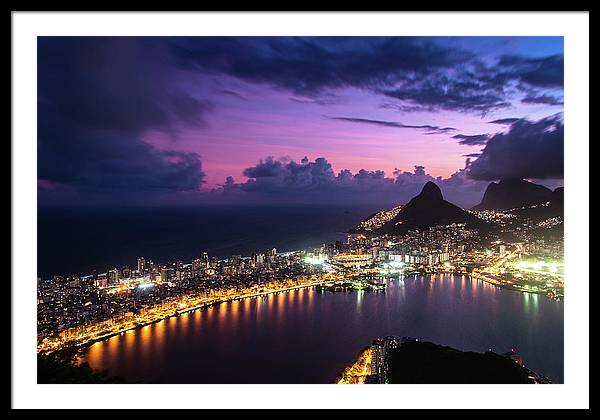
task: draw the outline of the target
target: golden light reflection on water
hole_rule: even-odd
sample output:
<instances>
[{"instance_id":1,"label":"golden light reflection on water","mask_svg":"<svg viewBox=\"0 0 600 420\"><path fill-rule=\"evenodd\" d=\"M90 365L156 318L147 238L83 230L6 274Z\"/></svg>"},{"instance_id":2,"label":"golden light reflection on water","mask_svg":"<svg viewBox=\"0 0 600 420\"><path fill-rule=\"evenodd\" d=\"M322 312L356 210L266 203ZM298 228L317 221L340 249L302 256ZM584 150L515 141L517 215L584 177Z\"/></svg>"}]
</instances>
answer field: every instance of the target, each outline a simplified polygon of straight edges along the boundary
<instances>
[{"instance_id":1,"label":"golden light reflection on water","mask_svg":"<svg viewBox=\"0 0 600 420\"><path fill-rule=\"evenodd\" d=\"M227 311L229 307L229 302L225 301L225 302L220 303L217 310L218 314L218 319L221 320L225 320L227 317Z\"/></svg>"},{"instance_id":2,"label":"golden light reflection on water","mask_svg":"<svg viewBox=\"0 0 600 420\"><path fill-rule=\"evenodd\" d=\"M243 300L244 304L244 312L248 312L248 311L250 308L250 306L252 299L248 298Z\"/></svg>"},{"instance_id":3,"label":"golden light reflection on water","mask_svg":"<svg viewBox=\"0 0 600 420\"><path fill-rule=\"evenodd\" d=\"M271 299L275 305L268 309L270 309L268 313L269 316L274 316L276 323L277 328L281 328L283 326L283 322L285 314L285 307L289 304L290 294L288 293L280 293L276 295L274 295Z\"/></svg>"},{"instance_id":4,"label":"golden light reflection on water","mask_svg":"<svg viewBox=\"0 0 600 420\"><path fill-rule=\"evenodd\" d=\"M357 312L360 313L362 312L362 307L364 296L364 292L363 290L359 290L356 292L357 300L356 299L357 307Z\"/></svg>"},{"instance_id":5,"label":"golden light reflection on water","mask_svg":"<svg viewBox=\"0 0 600 420\"><path fill-rule=\"evenodd\" d=\"M152 325L147 325L143 327L142 327L139 333L140 343L141 347L144 348L150 349L152 352L153 348L153 342Z\"/></svg>"},{"instance_id":6,"label":"golden light reflection on water","mask_svg":"<svg viewBox=\"0 0 600 420\"><path fill-rule=\"evenodd\" d=\"M232 301L230 306L230 310L228 314L228 318L230 322L229 328L237 329L238 328L241 316L240 315L240 302L238 301Z\"/></svg>"},{"instance_id":7,"label":"golden light reflection on water","mask_svg":"<svg viewBox=\"0 0 600 420\"><path fill-rule=\"evenodd\" d=\"M279 295L270 295L272 296L267 295L265 298L267 306L267 311L270 315L273 311L273 308L275 303L275 299L279 297Z\"/></svg>"},{"instance_id":8,"label":"golden light reflection on water","mask_svg":"<svg viewBox=\"0 0 600 420\"><path fill-rule=\"evenodd\" d=\"M155 344L155 354L161 354L164 348L165 343L166 339L166 325L165 321L159 321L158 323L154 324L153 333Z\"/></svg>"},{"instance_id":9,"label":"golden light reflection on water","mask_svg":"<svg viewBox=\"0 0 600 420\"><path fill-rule=\"evenodd\" d=\"M205 354L220 354L232 358L232 364L241 363L245 356L236 361L237 352L243 354L249 346L257 346L258 339L265 341L269 336L285 341L289 331L319 331L319 327L332 317L323 317L319 323L318 316L328 315L333 311L338 311L342 302L357 329L366 328L364 335L370 337L375 312L381 312L386 320L403 326L405 315L411 311L436 311L451 318L453 312L476 311L478 306L484 306L487 317L472 317L476 319L494 319L507 316L502 310L501 298L508 299L516 305L517 313L522 312L526 315L544 309L544 296L504 292L492 285L464 275L443 275L420 277L385 279L388 288L385 293L354 292L354 296L348 293L318 293L314 287L216 305L168 319L91 345L84 359L94 368L116 373L132 372L143 376L145 371L152 372L157 377L162 375L162 369L169 371L173 358L188 357L199 366ZM421 300L425 296L428 308L424 308ZM468 301L469 305L457 306L459 302ZM214 358L206 358L206 363L213 363ZM472 302L478 293L480 298L478 302ZM447 304L447 299L452 299L452 305ZM410 328L410 323L403 327Z\"/></svg>"},{"instance_id":10,"label":"golden light reflection on water","mask_svg":"<svg viewBox=\"0 0 600 420\"><path fill-rule=\"evenodd\" d=\"M238 329L243 317L255 315L254 323L259 323L263 309L275 319L278 328L284 328L287 310L297 310L301 308L303 313L307 310L303 305L312 307L316 292L311 288L306 290L299 289L235 301L223 302L217 305L189 312L132 330L91 345L82 361L87 361L91 366L101 370L110 369L119 370L139 359L144 364L153 364L166 359L166 346L168 341L184 337L188 341L188 335L199 332L201 324L221 328L228 331ZM363 293L359 293L359 300L363 300Z\"/></svg>"},{"instance_id":11,"label":"golden light reflection on water","mask_svg":"<svg viewBox=\"0 0 600 420\"><path fill-rule=\"evenodd\" d=\"M96 365L100 365L103 358L104 353L108 345L108 341L97 342L91 345L88 350L87 355L87 361L90 365L94 366Z\"/></svg>"},{"instance_id":12,"label":"golden light reflection on water","mask_svg":"<svg viewBox=\"0 0 600 420\"><path fill-rule=\"evenodd\" d=\"M310 287L308 292L307 307L307 311L311 311L312 310L314 306L315 293L315 289L314 287Z\"/></svg>"}]
</instances>

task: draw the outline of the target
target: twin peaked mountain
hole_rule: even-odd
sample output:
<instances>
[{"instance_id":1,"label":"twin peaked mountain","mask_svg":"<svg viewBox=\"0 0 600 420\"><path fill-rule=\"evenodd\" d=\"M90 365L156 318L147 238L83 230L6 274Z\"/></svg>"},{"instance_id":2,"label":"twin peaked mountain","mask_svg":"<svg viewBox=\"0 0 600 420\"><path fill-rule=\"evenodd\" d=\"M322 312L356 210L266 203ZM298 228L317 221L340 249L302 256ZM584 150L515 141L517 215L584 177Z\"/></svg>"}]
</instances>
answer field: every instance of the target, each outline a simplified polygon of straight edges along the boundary
<instances>
[{"instance_id":1,"label":"twin peaked mountain","mask_svg":"<svg viewBox=\"0 0 600 420\"><path fill-rule=\"evenodd\" d=\"M403 206L397 215L379 228L376 232L396 235L405 233L410 230L421 230L437 225L445 225L455 223L465 223L468 227L483 230L489 230L492 226L474 215L443 199L441 190L435 183L428 181L420 193ZM558 188L553 191L543 186L531 183L522 179L515 180L511 179L489 184L481 203L472 209L477 210L504 210L530 206L550 202L550 205L544 208L544 213L553 213L562 214L563 198L563 188Z\"/></svg>"},{"instance_id":2,"label":"twin peaked mountain","mask_svg":"<svg viewBox=\"0 0 600 420\"><path fill-rule=\"evenodd\" d=\"M520 179L505 179L497 183L492 182L488 186L485 192L481 203L473 208L475 210L504 210L535 205L548 202L562 203L562 196L564 189L561 187L553 191L541 185L536 184Z\"/></svg>"}]
</instances>

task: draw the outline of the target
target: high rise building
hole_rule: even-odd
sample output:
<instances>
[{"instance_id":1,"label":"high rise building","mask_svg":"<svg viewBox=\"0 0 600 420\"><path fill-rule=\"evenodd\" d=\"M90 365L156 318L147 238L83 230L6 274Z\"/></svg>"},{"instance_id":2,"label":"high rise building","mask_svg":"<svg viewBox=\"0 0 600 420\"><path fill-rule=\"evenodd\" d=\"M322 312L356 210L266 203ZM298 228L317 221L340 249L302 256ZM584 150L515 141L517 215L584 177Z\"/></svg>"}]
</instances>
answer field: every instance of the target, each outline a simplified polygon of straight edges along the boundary
<instances>
[{"instance_id":1,"label":"high rise building","mask_svg":"<svg viewBox=\"0 0 600 420\"><path fill-rule=\"evenodd\" d=\"M259 254L257 255L256 256L255 263L256 267L261 267L264 265L265 259L264 255L263 254Z\"/></svg>"},{"instance_id":2,"label":"high rise building","mask_svg":"<svg viewBox=\"0 0 600 420\"><path fill-rule=\"evenodd\" d=\"M370 374L376 378L376 383L384 383L386 370L385 365L385 361L384 340L380 339L376 339L371 346L371 353L372 357L371 362L371 370Z\"/></svg>"},{"instance_id":3,"label":"high rise building","mask_svg":"<svg viewBox=\"0 0 600 420\"><path fill-rule=\"evenodd\" d=\"M131 270L129 267L125 266L121 269L122 276L120 277L127 279L131 277Z\"/></svg>"},{"instance_id":4,"label":"high rise building","mask_svg":"<svg viewBox=\"0 0 600 420\"><path fill-rule=\"evenodd\" d=\"M500 244L499 247L499 254L500 256L504 256L506 253L506 246L504 244Z\"/></svg>"},{"instance_id":5,"label":"high rise building","mask_svg":"<svg viewBox=\"0 0 600 420\"><path fill-rule=\"evenodd\" d=\"M139 273L144 273L145 269L145 259L142 255L142 257L138 258L137 264L137 268Z\"/></svg>"},{"instance_id":6,"label":"high rise building","mask_svg":"<svg viewBox=\"0 0 600 420\"><path fill-rule=\"evenodd\" d=\"M209 266L213 268L216 268L218 265L218 258L216 256L212 256L214 257L211 257Z\"/></svg>"},{"instance_id":7,"label":"high rise building","mask_svg":"<svg viewBox=\"0 0 600 420\"><path fill-rule=\"evenodd\" d=\"M117 268L108 271L108 284L111 285L115 285L119 283L119 272Z\"/></svg>"}]
</instances>

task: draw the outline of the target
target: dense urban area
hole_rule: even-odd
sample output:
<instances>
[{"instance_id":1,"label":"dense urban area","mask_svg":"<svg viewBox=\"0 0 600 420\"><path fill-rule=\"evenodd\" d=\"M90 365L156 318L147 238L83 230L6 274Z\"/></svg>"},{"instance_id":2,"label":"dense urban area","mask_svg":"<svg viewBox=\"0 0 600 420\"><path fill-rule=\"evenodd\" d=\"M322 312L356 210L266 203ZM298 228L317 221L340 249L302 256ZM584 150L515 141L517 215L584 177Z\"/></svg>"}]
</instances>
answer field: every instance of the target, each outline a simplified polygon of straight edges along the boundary
<instances>
[{"instance_id":1,"label":"dense urban area","mask_svg":"<svg viewBox=\"0 0 600 420\"><path fill-rule=\"evenodd\" d=\"M508 243L482 236L460 224L433 227L423 231L411 231L400 237L371 237L364 234L349 234L346 243L336 242L311 250L281 253L273 249L265 253L244 257L237 255L222 261L205 253L190 263L157 264L140 256L135 267L114 268L104 273L81 276L70 276L39 280L38 293L38 325L39 351L47 352L75 344L82 344L199 307L221 301L279 292L301 287L325 285L331 288L345 284L357 288L377 288L376 276L394 276L419 273L448 272L467 274L499 286L527 292L540 293L559 299L563 297L562 242L556 240L546 241L542 238L525 234L520 242ZM486 212L482 217L503 222L510 213ZM374 219L386 218L378 213Z\"/></svg>"},{"instance_id":2,"label":"dense urban area","mask_svg":"<svg viewBox=\"0 0 600 420\"><path fill-rule=\"evenodd\" d=\"M467 216L466 223L436 224L430 227L391 231L388 226L403 228L410 223L398 219L413 206L431 203L427 185L421 194L408 204L379 212L364 220L352 229L346 239L311 249L280 253L275 248L249 256L235 255L223 260L203 253L191 262L156 263L140 256L135 267L110 268L107 272L78 276L56 276L50 279L38 279L38 352L45 354L58 350L85 345L162 319L221 302L248 298L313 286L327 291L364 290L377 292L385 289L384 278L435 273L455 273L521 292L542 294L554 299L564 298L562 220L560 216L544 217L548 203L505 210L459 210Z\"/></svg>"}]
</instances>

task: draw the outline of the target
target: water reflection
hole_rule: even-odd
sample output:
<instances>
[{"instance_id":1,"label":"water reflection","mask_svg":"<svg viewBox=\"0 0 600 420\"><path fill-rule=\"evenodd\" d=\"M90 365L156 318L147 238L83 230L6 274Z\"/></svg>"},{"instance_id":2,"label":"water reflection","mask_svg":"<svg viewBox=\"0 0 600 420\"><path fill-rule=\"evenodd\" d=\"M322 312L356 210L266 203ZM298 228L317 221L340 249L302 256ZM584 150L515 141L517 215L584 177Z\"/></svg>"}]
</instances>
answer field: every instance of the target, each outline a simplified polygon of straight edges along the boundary
<instances>
[{"instance_id":1,"label":"water reflection","mask_svg":"<svg viewBox=\"0 0 600 420\"><path fill-rule=\"evenodd\" d=\"M225 303L172 318L93 344L87 351L85 359L92 367L135 381L155 382L228 383L325 383L333 379L342 367L353 359L361 348L370 343L374 337L387 335L412 336L468 350L484 351L490 347L502 352L514 346L525 359L527 366L558 381L562 380L563 304L539 295L520 293L499 288L466 276L441 276L386 278L387 287L384 293L368 292L318 293L312 288Z\"/></svg>"},{"instance_id":2,"label":"water reflection","mask_svg":"<svg viewBox=\"0 0 600 420\"><path fill-rule=\"evenodd\" d=\"M362 305L364 297L364 293L366 293L362 290L358 290L357 292L356 290L356 300L357 314L360 314L362 309Z\"/></svg>"}]
</instances>

